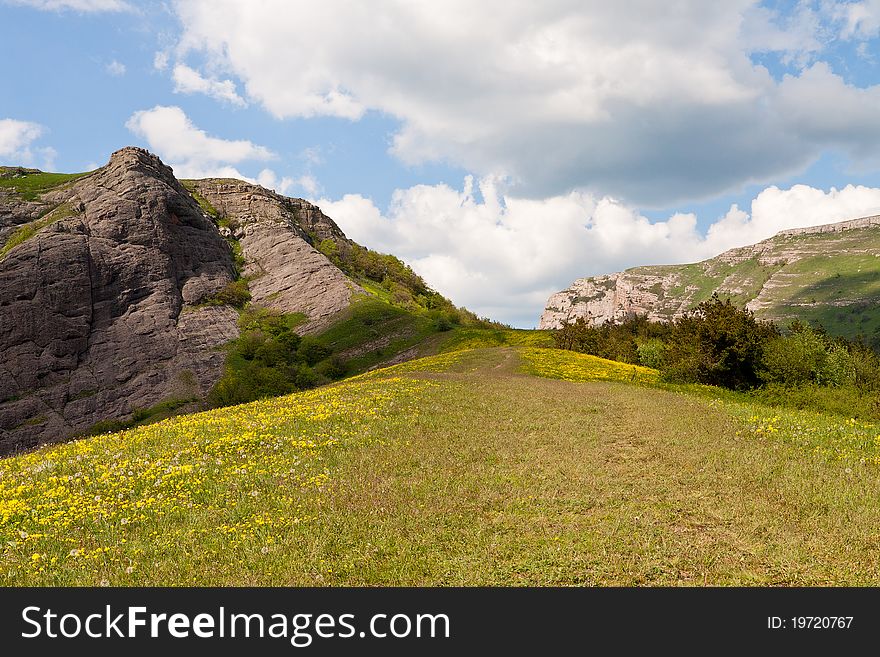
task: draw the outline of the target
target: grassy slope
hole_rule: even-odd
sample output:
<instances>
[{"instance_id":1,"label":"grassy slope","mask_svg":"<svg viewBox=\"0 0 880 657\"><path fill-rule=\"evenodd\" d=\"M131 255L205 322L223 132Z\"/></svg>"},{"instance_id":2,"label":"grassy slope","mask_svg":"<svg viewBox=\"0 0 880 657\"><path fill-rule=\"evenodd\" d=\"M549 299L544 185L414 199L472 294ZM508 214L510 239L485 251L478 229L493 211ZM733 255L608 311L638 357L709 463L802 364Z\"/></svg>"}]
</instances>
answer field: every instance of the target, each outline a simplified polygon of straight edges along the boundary
<instances>
[{"instance_id":1,"label":"grassy slope","mask_svg":"<svg viewBox=\"0 0 880 657\"><path fill-rule=\"evenodd\" d=\"M35 200L42 194L63 184L74 181L87 175L91 172L69 174L65 173L53 173L37 172L24 175L12 175L17 169L8 167L0 167L0 188L12 189L25 200Z\"/></svg>"},{"instance_id":2,"label":"grassy slope","mask_svg":"<svg viewBox=\"0 0 880 657\"><path fill-rule=\"evenodd\" d=\"M186 584L876 584L880 582L878 485L880 453L875 427L797 411L782 412L651 385L651 371L640 372L640 386L612 381L633 377L618 364L556 350L499 348L452 352L376 372L329 387L274 400L173 419L129 432L79 441L0 461L0 584ZM538 378L524 371L569 379Z\"/></svg>"},{"instance_id":3,"label":"grassy slope","mask_svg":"<svg viewBox=\"0 0 880 657\"><path fill-rule=\"evenodd\" d=\"M679 274L679 284L669 291L670 298L688 298L690 308L709 298L715 289L741 306L755 298L769 279L773 285L762 298L771 305L758 311L757 316L786 324L794 318L820 323L834 334L850 337L863 336L873 344L880 345L880 312L876 312L880 293L880 229L875 227L835 233L824 233L773 238L773 251L765 257L764 264L753 258L731 265L715 259L689 265L637 267L627 271L634 274L668 275L674 273ZM802 251L806 256L795 261L786 254L793 249ZM670 313L679 307L676 303L669 306Z\"/></svg>"}]
</instances>

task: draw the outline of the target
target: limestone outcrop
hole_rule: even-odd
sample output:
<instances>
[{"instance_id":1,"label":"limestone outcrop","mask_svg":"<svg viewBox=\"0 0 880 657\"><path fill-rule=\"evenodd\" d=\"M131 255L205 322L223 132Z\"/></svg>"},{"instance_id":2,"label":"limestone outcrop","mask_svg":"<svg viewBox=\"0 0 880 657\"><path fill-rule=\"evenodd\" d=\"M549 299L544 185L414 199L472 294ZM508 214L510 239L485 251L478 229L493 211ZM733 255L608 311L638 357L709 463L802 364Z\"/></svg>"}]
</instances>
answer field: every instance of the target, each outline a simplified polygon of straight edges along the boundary
<instances>
[{"instance_id":1,"label":"limestone outcrop","mask_svg":"<svg viewBox=\"0 0 880 657\"><path fill-rule=\"evenodd\" d=\"M750 309L759 317L785 323L794 319L820 322L834 333L851 337L861 336L880 345L880 297L880 215L807 228L787 230L759 243L727 251L714 258L695 264L636 267L622 272L578 279L568 288L549 297L538 328L553 329L582 316L594 325L622 320L630 315L643 315L654 321L668 321L676 319L716 293Z\"/></svg>"},{"instance_id":2,"label":"limestone outcrop","mask_svg":"<svg viewBox=\"0 0 880 657\"><path fill-rule=\"evenodd\" d=\"M107 419L129 419L134 411L170 401L200 400L222 375L226 355L221 346L238 337L238 312L233 308L207 302L240 276L247 277L254 302L284 312L303 312L308 318L300 330L317 331L347 307L358 287L313 246L318 239L347 240L341 230L315 206L298 199L289 199L247 182L224 180L187 181L188 190L154 154L132 146L113 153L107 166L36 194L19 191L15 181L34 172L3 169L6 179L0 189L0 455L66 439ZM243 267L232 246L240 243ZM217 210L205 211L205 198Z\"/></svg>"}]
</instances>

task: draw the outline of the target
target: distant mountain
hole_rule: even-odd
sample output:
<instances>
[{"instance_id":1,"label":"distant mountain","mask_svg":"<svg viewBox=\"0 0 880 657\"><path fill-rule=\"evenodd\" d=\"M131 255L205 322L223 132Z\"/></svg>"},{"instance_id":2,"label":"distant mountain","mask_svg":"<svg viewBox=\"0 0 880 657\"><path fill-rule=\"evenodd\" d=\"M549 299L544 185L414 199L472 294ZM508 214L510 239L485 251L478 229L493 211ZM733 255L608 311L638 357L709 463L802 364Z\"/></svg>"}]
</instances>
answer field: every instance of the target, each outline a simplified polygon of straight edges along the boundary
<instances>
[{"instance_id":1,"label":"distant mountain","mask_svg":"<svg viewBox=\"0 0 880 657\"><path fill-rule=\"evenodd\" d=\"M831 333L848 337L862 336L874 346L880 346L880 215L845 222L785 231L754 245L733 249L711 259L696 264L636 267L623 272L578 279L570 287L551 296L541 317L540 328L557 328L567 320L585 317L593 324L620 320L630 315L645 315L652 320L668 321L679 317L716 293L755 312L759 318L773 320L784 325L795 319L821 323Z\"/></svg>"},{"instance_id":2,"label":"distant mountain","mask_svg":"<svg viewBox=\"0 0 880 657\"><path fill-rule=\"evenodd\" d=\"M157 411L195 410L225 373L230 343L240 338L242 308L262 308L283 318L273 326L321 338L310 346L307 365L316 367L322 359L333 362L308 380L310 385L417 352L412 347L435 330L435 324L461 318L461 313L395 258L375 253L355 244L317 207L301 199L288 198L244 181L224 179L180 181L158 157L142 149L130 147L115 152L106 166L86 174L55 174L15 167L0 167L0 454L60 440L107 425L106 420L139 420Z\"/></svg>"}]
</instances>

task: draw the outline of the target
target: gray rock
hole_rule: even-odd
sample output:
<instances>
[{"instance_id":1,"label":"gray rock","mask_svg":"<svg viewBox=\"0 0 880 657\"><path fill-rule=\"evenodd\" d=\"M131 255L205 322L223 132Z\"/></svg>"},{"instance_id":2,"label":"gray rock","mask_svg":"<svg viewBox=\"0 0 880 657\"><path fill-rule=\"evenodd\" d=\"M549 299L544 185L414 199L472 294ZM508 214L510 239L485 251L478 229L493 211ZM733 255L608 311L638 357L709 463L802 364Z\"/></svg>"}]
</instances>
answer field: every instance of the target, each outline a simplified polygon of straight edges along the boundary
<instances>
[{"instance_id":1,"label":"gray rock","mask_svg":"<svg viewBox=\"0 0 880 657\"><path fill-rule=\"evenodd\" d=\"M314 332L326 327L342 311L350 305L352 294L365 292L311 245L314 240L332 239L344 248L352 244L335 223L315 206L303 200L284 197L262 187L241 181L225 179L190 181L196 192L206 199L232 227L230 231L240 242L245 260L243 275L250 279L249 286L254 303L286 313L304 313L309 319L296 330L302 333Z\"/></svg>"},{"instance_id":2,"label":"gray rock","mask_svg":"<svg viewBox=\"0 0 880 657\"><path fill-rule=\"evenodd\" d=\"M107 418L119 418L168 398L204 394L222 374L224 354L216 348L237 335L237 313L230 308L193 307L231 282L235 274L230 247L207 216L158 158L141 149L125 148L113 154L108 165L91 175L43 195L41 207L66 204L67 214L8 252L0 261L0 403L0 454L64 439ZM33 219L32 204L8 203L0 199L8 225L17 225Z\"/></svg>"},{"instance_id":3,"label":"gray rock","mask_svg":"<svg viewBox=\"0 0 880 657\"><path fill-rule=\"evenodd\" d=\"M253 302L286 313L302 312L309 318L297 329L304 333L323 329L350 305L352 294L364 291L314 247L324 239L333 239L342 250L353 246L336 224L315 206L303 200L287 198L243 181L214 179L188 182L229 222L220 227L157 157L142 149L129 147L115 152L105 167L48 191L35 200L26 200L8 188L0 187L0 246L21 226L36 221L37 233L0 256L0 455L70 438L103 420L128 418L135 410L166 401L202 398L222 375L226 352L218 348L238 336L238 313L230 307L201 304L229 284L237 275L229 238L240 241Z\"/></svg>"}]
</instances>

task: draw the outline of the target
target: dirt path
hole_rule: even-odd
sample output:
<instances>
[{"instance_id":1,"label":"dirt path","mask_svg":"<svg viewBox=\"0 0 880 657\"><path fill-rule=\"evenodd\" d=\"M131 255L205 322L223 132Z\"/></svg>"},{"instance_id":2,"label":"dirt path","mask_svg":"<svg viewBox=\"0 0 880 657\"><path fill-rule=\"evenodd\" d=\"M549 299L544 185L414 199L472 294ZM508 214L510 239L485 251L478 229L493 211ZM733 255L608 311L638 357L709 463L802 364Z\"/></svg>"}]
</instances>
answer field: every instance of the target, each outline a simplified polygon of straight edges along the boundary
<instances>
[{"instance_id":1,"label":"dirt path","mask_svg":"<svg viewBox=\"0 0 880 657\"><path fill-rule=\"evenodd\" d=\"M364 452L339 474L344 484L333 500L338 516L346 519L331 532L378 547L383 559L359 562L359 571L339 580L346 583L449 584L810 584L880 582L880 558L876 557L880 514L874 501L880 480L854 482L843 479L834 464L819 463L786 446L742 440L733 419L700 399L659 390L616 384L575 384L517 374L515 351L498 349L478 356L479 368L441 375L419 417L417 433Z\"/></svg>"}]
</instances>

